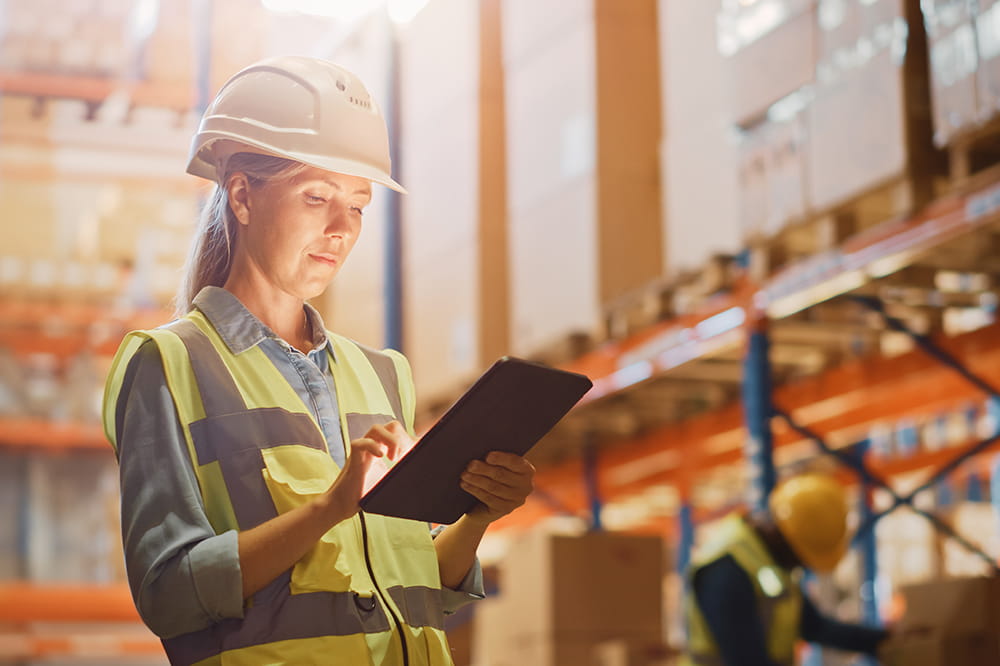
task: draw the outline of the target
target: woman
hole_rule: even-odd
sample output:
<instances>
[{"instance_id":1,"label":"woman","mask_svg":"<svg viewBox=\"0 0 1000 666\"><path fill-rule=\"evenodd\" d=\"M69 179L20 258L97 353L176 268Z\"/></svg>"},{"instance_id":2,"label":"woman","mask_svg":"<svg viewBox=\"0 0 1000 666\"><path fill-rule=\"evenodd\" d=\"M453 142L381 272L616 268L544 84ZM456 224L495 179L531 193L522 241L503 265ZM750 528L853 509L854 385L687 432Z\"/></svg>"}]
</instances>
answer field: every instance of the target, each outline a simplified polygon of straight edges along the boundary
<instances>
[{"instance_id":1,"label":"woman","mask_svg":"<svg viewBox=\"0 0 1000 666\"><path fill-rule=\"evenodd\" d=\"M218 186L206 209L178 301L181 318L162 328L127 335L112 365L105 396L105 428L118 457L121 471L123 536L129 581L138 610L176 664L452 664L443 628L443 613L484 594L475 552L488 524L523 503L532 486L533 467L521 457L496 451L469 466L461 483L481 504L450 527L433 535L425 523L361 513L358 504L369 468L378 457L394 458L411 443L414 397L409 365L397 351L375 351L326 331L318 313L308 305L336 275L357 239L373 182L404 192L391 178L386 126L361 81L336 65L310 58L283 56L244 69L227 82L205 114L193 145L189 172L215 181Z\"/></svg>"}]
</instances>

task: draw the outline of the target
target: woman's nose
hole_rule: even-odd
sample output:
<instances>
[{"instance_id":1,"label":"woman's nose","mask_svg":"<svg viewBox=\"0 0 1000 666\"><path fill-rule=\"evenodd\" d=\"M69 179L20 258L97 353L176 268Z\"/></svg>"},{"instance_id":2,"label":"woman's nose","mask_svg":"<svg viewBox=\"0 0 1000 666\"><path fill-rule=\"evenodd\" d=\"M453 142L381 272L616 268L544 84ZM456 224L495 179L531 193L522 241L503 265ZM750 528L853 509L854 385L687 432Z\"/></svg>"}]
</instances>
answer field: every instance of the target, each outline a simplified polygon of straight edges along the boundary
<instances>
[{"instance_id":1,"label":"woman's nose","mask_svg":"<svg viewBox=\"0 0 1000 666\"><path fill-rule=\"evenodd\" d=\"M344 236L348 234L351 228L350 221L350 208L345 205L330 206L330 212L327 217L325 231L326 235L331 236Z\"/></svg>"}]
</instances>

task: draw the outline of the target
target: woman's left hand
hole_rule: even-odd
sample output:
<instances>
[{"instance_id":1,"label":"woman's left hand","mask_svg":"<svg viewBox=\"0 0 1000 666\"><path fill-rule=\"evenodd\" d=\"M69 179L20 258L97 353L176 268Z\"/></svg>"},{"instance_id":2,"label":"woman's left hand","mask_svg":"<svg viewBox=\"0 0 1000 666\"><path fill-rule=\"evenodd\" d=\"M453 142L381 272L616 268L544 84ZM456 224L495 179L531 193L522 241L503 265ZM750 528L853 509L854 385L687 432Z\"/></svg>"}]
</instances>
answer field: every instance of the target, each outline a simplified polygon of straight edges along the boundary
<instances>
[{"instance_id":1,"label":"woman's left hand","mask_svg":"<svg viewBox=\"0 0 1000 666\"><path fill-rule=\"evenodd\" d=\"M534 466L525 458L508 452L492 451L484 459L471 462L461 477L461 488L479 500L480 504L466 515L470 518L485 523L490 523L509 513L523 504L533 489Z\"/></svg>"}]
</instances>

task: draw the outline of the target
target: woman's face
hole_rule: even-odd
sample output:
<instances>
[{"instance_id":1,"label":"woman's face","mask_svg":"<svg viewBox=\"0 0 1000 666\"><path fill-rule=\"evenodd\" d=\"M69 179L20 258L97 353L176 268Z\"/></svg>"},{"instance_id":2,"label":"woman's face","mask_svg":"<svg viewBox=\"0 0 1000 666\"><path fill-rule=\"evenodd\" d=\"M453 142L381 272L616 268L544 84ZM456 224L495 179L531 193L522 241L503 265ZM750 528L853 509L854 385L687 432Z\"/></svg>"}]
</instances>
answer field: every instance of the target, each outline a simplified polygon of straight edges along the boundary
<instances>
[{"instance_id":1,"label":"woman's face","mask_svg":"<svg viewBox=\"0 0 1000 666\"><path fill-rule=\"evenodd\" d=\"M245 253L253 270L280 291L302 300L319 296L337 274L353 248L361 229L363 208L371 201L371 184L367 179L307 167L291 178L277 180L247 188L242 197L246 204L244 211L234 207L242 229L237 250ZM234 194L239 198L238 184Z\"/></svg>"}]
</instances>

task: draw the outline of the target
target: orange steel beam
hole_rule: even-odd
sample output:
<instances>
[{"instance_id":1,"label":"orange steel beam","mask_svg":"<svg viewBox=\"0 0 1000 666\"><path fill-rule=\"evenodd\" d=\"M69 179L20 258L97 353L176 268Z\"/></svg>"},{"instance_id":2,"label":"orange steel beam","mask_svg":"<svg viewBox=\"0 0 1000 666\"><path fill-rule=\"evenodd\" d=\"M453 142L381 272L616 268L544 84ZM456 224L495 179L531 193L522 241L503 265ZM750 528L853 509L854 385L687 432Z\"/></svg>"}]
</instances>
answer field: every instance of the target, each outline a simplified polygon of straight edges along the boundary
<instances>
[{"instance_id":1,"label":"orange steel beam","mask_svg":"<svg viewBox=\"0 0 1000 666\"><path fill-rule=\"evenodd\" d=\"M748 278L741 278L730 292L709 298L689 313L652 325L621 341L611 341L586 354L561 365L565 369L587 375L595 382L595 388L584 397L583 404L616 392L611 380L616 372L629 364L629 358L648 360L654 359L663 341L680 334L696 330L698 325L714 316L733 308L743 308L747 317L751 316L754 291L753 285ZM663 343L663 348L669 348L669 343Z\"/></svg>"},{"instance_id":2,"label":"orange steel beam","mask_svg":"<svg viewBox=\"0 0 1000 666\"><path fill-rule=\"evenodd\" d=\"M932 415L950 406L956 407L967 401L986 398L951 370L917 350L894 358L860 358L815 376L776 388L774 401L822 436L839 431L865 428L874 421L899 419L905 416ZM741 406L736 402L715 411L635 437L601 453L598 462L600 490L606 502L632 494L654 485L666 483L683 486L710 468L739 462L743 457L743 418ZM937 343L995 384L1000 383L1000 323ZM580 480L582 472L578 460L539 470L536 485L571 511L585 515L587 500ZM894 474L942 463L960 451L962 447L874 463L875 469ZM655 467L634 482L614 483L615 474L627 466L641 466L666 450L679 450L681 463L657 471ZM498 523L498 528L527 526L555 512L538 498L533 498L523 507ZM775 447L781 447L802 441L801 437L776 421Z\"/></svg>"},{"instance_id":3,"label":"orange steel beam","mask_svg":"<svg viewBox=\"0 0 1000 666\"><path fill-rule=\"evenodd\" d=\"M46 353L65 358L88 350L101 355L110 355L115 352L122 338L130 330L155 327L171 320L172 314L164 309L148 309L129 311L119 311L109 305L62 302L32 302L0 298L0 348L9 349L16 354Z\"/></svg>"},{"instance_id":4,"label":"orange steel beam","mask_svg":"<svg viewBox=\"0 0 1000 666\"><path fill-rule=\"evenodd\" d=\"M194 100L193 86L160 82L147 82L130 83L102 77L0 70L0 92L6 94L77 99L93 102L102 102L113 92L120 89L126 90L135 105L170 108L185 110L192 108Z\"/></svg>"},{"instance_id":5,"label":"orange steel beam","mask_svg":"<svg viewBox=\"0 0 1000 666\"><path fill-rule=\"evenodd\" d=\"M617 392L615 373L638 360L650 362L653 375L662 373L663 352L681 349L689 344L688 338L677 333L695 333L694 340L699 341L699 324L730 308L743 308L748 322L777 303L795 302L794 306L779 305L778 310L797 311L838 295L850 286L833 287L839 279L860 272L866 281L897 271L912 263L921 255L980 226L994 223L1000 213L995 202L1000 191L1000 184L992 174L992 182L978 183L969 192L942 197L909 219L891 220L848 239L841 247L820 257L796 263L774 276L759 288L744 279L731 293L710 300L692 314L653 326L624 340L609 343L563 366L567 369L588 375L596 385L581 403L591 402ZM822 262L822 270L817 270L816 262Z\"/></svg>"},{"instance_id":6,"label":"orange steel beam","mask_svg":"<svg viewBox=\"0 0 1000 666\"><path fill-rule=\"evenodd\" d=\"M40 419L16 418L0 418L0 447L19 448L28 448L53 452L73 450L84 450L106 452L110 455L111 450L100 425L92 424L66 423L62 424Z\"/></svg>"},{"instance_id":7,"label":"orange steel beam","mask_svg":"<svg viewBox=\"0 0 1000 666\"><path fill-rule=\"evenodd\" d=\"M0 586L0 623L53 622L91 622L96 621L119 622L139 622L140 618L134 604L127 584L70 584L46 585L18 582L2 582Z\"/></svg>"},{"instance_id":8,"label":"orange steel beam","mask_svg":"<svg viewBox=\"0 0 1000 666\"><path fill-rule=\"evenodd\" d=\"M27 324L36 326L55 325L76 326L109 323L123 323L154 326L170 321L170 312L164 309L120 309L108 304L84 303L68 301L33 301L9 298L0 298L0 322L7 326L14 324Z\"/></svg>"},{"instance_id":9,"label":"orange steel beam","mask_svg":"<svg viewBox=\"0 0 1000 666\"><path fill-rule=\"evenodd\" d=\"M61 634L39 636L24 634L0 634L0 658L9 659L17 659L82 657L89 663L96 663L96 659L102 658L113 659L124 657L152 657L164 655L162 644L154 635L138 636L99 633ZM159 660L153 663L163 663Z\"/></svg>"}]
</instances>

